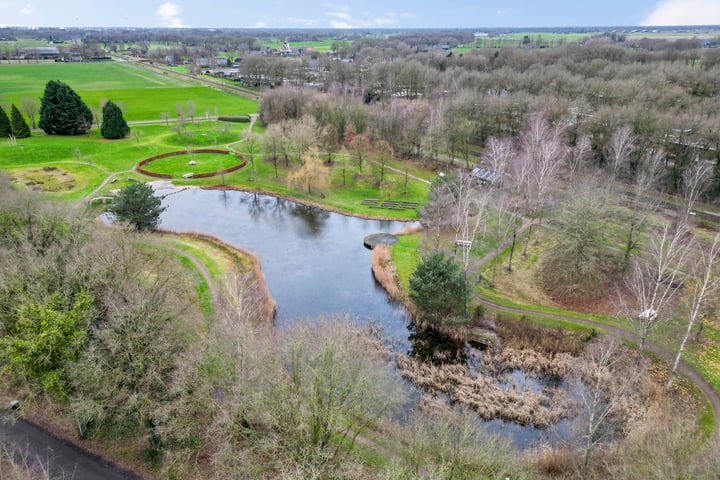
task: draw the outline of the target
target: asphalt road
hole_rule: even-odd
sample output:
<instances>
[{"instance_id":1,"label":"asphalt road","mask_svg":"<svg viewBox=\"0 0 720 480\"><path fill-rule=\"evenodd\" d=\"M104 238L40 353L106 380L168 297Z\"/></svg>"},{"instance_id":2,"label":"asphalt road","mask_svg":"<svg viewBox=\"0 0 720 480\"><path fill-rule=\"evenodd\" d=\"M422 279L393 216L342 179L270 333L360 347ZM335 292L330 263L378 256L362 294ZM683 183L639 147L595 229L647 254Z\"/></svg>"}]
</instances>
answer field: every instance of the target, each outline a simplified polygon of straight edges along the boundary
<instances>
[{"instance_id":1,"label":"asphalt road","mask_svg":"<svg viewBox=\"0 0 720 480\"><path fill-rule=\"evenodd\" d=\"M49 468L49 478L54 479L81 480L140 480L142 477L121 468L50 434L46 431L25 420L18 420L12 423L9 417L3 413L0 417L0 446L14 446L27 456L28 463L36 465L39 463Z\"/></svg>"}]
</instances>

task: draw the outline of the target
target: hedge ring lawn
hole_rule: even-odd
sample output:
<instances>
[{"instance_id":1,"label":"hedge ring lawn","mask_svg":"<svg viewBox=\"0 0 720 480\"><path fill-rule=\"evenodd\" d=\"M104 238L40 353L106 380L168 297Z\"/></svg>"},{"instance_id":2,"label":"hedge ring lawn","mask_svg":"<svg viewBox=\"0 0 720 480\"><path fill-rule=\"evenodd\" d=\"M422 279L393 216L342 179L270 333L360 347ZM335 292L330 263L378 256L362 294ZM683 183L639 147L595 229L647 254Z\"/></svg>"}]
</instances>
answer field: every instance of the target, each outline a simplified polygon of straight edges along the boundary
<instances>
[{"instance_id":1,"label":"hedge ring lawn","mask_svg":"<svg viewBox=\"0 0 720 480\"><path fill-rule=\"evenodd\" d=\"M146 159L137 164L137 170L141 173L156 177L169 178L208 177L218 175L224 171L240 169L245 164L245 160L226 150L212 149L186 150L171 152Z\"/></svg>"}]
</instances>

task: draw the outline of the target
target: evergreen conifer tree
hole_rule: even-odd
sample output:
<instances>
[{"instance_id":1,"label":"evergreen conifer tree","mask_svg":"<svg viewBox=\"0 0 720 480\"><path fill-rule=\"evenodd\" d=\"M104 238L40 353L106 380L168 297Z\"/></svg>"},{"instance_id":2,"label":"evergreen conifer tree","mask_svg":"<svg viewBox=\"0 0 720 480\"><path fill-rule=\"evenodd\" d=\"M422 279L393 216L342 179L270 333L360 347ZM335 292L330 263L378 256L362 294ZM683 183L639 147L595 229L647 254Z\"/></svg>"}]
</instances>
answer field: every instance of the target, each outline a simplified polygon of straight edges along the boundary
<instances>
[{"instance_id":1,"label":"evergreen conifer tree","mask_svg":"<svg viewBox=\"0 0 720 480\"><path fill-rule=\"evenodd\" d=\"M4 109L0 105L0 139L7 139L10 134L12 133L11 124L8 116Z\"/></svg>"},{"instance_id":2,"label":"evergreen conifer tree","mask_svg":"<svg viewBox=\"0 0 720 480\"><path fill-rule=\"evenodd\" d=\"M18 108L13 104L11 108L11 124L12 132L16 138L27 138L31 136L31 132L29 127Z\"/></svg>"},{"instance_id":3,"label":"evergreen conifer tree","mask_svg":"<svg viewBox=\"0 0 720 480\"><path fill-rule=\"evenodd\" d=\"M129 127L123 116L121 109L111 101L108 101L103 107L102 111L103 117L103 121L101 127L101 134L103 138L110 139L120 139L126 137L130 131Z\"/></svg>"},{"instance_id":4,"label":"evergreen conifer tree","mask_svg":"<svg viewBox=\"0 0 720 480\"><path fill-rule=\"evenodd\" d=\"M86 133L91 128L93 117L91 110L71 88L63 82L51 80L46 85L41 102L39 127L50 135L78 135Z\"/></svg>"}]
</instances>

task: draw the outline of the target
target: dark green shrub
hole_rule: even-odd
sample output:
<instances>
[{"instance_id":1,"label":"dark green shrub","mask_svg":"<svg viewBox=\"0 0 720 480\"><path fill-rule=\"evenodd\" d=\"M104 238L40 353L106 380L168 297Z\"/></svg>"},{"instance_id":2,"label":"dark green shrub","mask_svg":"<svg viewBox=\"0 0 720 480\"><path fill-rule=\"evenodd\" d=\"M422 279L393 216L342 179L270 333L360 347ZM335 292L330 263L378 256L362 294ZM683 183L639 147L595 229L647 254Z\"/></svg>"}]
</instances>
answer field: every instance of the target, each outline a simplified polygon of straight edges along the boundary
<instances>
[{"instance_id":1,"label":"dark green shrub","mask_svg":"<svg viewBox=\"0 0 720 480\"><path fill-rule=\"evenodd\" d=\"M4 109L0 105L0 138L7 138L12 132L10 120L7 114Z\"/></svg>"},{"instance_id":2,"label":"dark green shrub","mask_svg":"<svg viewBox=\"0 0 720 480\"><path fill-rule=\"evenodd\" d=\"M121 109L111 101L108 101L103 107L102 111L103 115L103 121L101 127L101 134L103 138L110 139L119 139L124 138L129 134L130 129L123 116Z\"/></svg>"},{"instance_id":3,"label":"dark green shrub","mask_svg":"<svg viewBox=\"0 0 720 480\"><path fill-rule=\"evenodd\" d=\"M17 138L27 138L31 136L31 132L29 127L18 108L13 104L11 108L11 126L13 135Z\"/></svg>"},{"instance_id":4,"label":"dark green shrub","mask_svg":"<svg viewBox=\"0 0 720 480\"><path fill-rule=\"evenodd\" d=\"M251 122L251 118L250 115L244 114L245 115L240 115L222 116L218 117L218 121L241 123Z\"/></svg>"},{"instance_id":5,"label":"dark green shrub","mask_svg":"<svg viewBox=\"0 0 720 480\"><path fill-rule=\"evenodd\" d=\"M73 90L63 82L51 80L46 85L41 102L39 127L49 135L78 135L86 133L92 127L93 116L91 110Z\"/></svg>"}]
</instances>

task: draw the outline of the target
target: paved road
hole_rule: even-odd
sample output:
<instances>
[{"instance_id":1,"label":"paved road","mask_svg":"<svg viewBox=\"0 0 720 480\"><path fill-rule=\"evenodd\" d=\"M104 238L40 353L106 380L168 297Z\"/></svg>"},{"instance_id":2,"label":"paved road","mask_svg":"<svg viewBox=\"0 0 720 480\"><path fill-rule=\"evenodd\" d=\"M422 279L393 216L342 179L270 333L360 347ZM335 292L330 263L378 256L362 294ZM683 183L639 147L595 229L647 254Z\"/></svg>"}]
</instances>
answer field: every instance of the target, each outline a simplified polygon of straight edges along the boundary
<instances>
[{"instance_id":1,"label":"paved road","mask_svg":"<svg viewBox=\"0 0 720 480\"><path fill-rule=\"evenodd\" d=\"M11 423L6 415L0 415L0 445L14 445L23 452L27 453L31 464L39 462L50 468L50 478L57 478L77 480L140 480L142 477L121 468L50 434L46 431L25 420L21 419Z\"/></svg>"}]
</instances>

